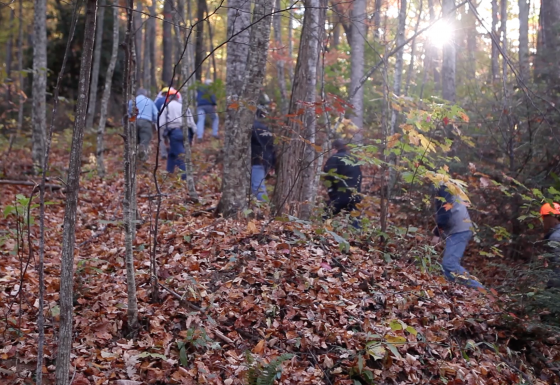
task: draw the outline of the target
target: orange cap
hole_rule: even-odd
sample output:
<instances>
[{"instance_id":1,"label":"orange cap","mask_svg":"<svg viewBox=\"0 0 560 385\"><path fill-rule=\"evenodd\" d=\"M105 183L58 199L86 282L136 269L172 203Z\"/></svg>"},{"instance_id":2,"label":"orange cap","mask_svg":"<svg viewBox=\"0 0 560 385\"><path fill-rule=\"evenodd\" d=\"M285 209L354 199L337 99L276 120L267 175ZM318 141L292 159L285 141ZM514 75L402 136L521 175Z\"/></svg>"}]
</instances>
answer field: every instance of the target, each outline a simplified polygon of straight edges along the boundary
<instances>
[{"instance_id":1,"label":"orange cap","mask_svg":"<svg viewBox=\"0 0 560 385\"><path fill-rule=\"evenodd\" d=\"M178 93L177 90L172 87L168 90L167 94L168 92L168 95L174 95Z\"/></svg>"},{"instance_id":2,"label":"orange cap","mask_svg":"<svg viewBox=\"0 0 560 385\"><path fill-rule=\"evenodd\" d=\"M542 217L549 215L560 215L560 204L554 202L553 205L546 203L541 207L540 212L540 213Z\"/></svg>"}]
</instances>

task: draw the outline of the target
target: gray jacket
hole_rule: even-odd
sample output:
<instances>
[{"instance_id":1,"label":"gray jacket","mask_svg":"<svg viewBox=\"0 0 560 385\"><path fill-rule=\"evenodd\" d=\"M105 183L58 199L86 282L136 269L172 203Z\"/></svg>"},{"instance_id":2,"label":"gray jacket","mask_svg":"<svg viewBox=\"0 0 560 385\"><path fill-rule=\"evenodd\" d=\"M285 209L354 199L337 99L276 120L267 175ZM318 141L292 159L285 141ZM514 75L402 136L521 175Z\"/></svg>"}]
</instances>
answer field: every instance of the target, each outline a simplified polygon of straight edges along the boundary
<instances>
[{"instance_id":1,"label":"gray jacket","mask_svg":"<svg viewBox=\"0 0 560 385\"><path fill-rule=\"evenodd\" d=\"M451 194L445 185L443 185L437 190L435 202L436 212L436 220L437 226L435 235L440 236L448 236L452 234L468 231L472 231L472 223L466 206L460 198ZM439 230L443 231L444 234L440 234Z\"/></svg>"}]
</instances>

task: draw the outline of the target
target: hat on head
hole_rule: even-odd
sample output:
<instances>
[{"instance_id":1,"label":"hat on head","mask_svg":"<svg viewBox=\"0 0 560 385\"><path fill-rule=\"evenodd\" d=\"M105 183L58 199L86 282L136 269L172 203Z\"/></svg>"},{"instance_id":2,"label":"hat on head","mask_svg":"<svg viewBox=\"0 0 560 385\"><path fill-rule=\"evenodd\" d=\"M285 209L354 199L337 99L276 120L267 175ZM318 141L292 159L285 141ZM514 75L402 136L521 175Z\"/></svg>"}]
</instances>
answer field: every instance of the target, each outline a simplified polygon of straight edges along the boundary
<instances>
[{"instance_id":1,"label":"hat on head","mask_svg":"<svg viewBox=\"0 0 560 385\"><path fill-rule=\"evenodd\" d=\"M551 205L550 203L546 203L541 207L540 211L541 217L547 216L550 215L560 215L560 204L559 204L555 202Z\"/></svg>"}]
</instances>

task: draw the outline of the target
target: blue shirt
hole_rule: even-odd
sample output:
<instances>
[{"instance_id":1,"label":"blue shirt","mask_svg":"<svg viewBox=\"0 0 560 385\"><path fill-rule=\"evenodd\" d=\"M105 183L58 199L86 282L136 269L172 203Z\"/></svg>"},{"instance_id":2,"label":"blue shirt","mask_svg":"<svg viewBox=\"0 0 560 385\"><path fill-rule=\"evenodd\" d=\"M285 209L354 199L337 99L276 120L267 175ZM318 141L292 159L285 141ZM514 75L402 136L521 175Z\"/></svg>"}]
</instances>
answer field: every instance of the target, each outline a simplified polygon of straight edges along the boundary
<instances>
[{"instance_id":1,"label":"blue shirt","mask_svg":"<svg viewBox=\"0 0 560 385\"><path fill-rule=\"evenodd\" d=\"M215 94L211 93L210 87L206 86L201 86L197 91L197 105L200 106L208 105L215 106L217 105Z\"/></svg>"},{"instance_id":2,"label":"blue shirt","mask_svg":"<svg viewBox=\"0 0 560 385\"><path fill-rule=\"evenodd\" d=\"M153 101L147 97L143 95L136 96L136 108L138 111L137 119L142 119L147 120L153 123L157 122L158 111ZM130 117L132 114L132 101L129 101L129 110L128 112Z\"/></svg>"}]
</instances>

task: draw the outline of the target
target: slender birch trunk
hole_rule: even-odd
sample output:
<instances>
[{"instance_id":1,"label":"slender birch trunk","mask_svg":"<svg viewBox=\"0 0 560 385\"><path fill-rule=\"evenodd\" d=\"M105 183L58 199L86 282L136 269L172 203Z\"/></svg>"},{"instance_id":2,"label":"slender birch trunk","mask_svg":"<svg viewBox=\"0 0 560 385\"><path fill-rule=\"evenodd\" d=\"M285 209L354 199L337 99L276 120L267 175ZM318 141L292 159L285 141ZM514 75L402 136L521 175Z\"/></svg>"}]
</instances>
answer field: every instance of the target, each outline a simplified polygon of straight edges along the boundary
<instances>
[{"instance_id":1,"label":"slender birch trunk","mask_svg":"<svg viewBox=\"0 0 560 385\"><path fill-rule=\"evenodd\" d=\"M428 73L433 80L434 88L434 93L441 89L441 81L438 62L439 58L439 54L435 46L428 42L426 50L425 64ZM429 17L430 23L434 23L436 20L434 5L434 0L428 0Z\"/></svg>"},{"instance_id":2,"label":"slender birch trunk","mask_svg":"<svg viewBox=\"0 0 560 385\"><path fill-rule=\"evenodd\" d=\"M76 218L83 140L83 136L85 128L93 52L96 21L97 0L88 0L86 4L86 19L79 80L79 88L73 132L68 174L66 188L66 199L63 234L60 287L60 326L58 340L58 349L56 363L56 381L58 385L69 385L70 356L72 348L74 261L74 251Z\"/></svg>"},{"instance_id":3,"label":"slender birch trunk","mask_svg":"<svg viewBox=\"0 0 560 385\"><path fill-rule=\"evenodd\" d=\"M108 104L111 93L112 79L118 55L119 39L119 25L118 20L119 0L113 0L113 43L111 56L108 68L106 73L104 89L102 97L99 124L97 132L97 140L96 157L98 173L100 177L105 177L104 154L104 137L107 114Z\"/></svg>"},{"instance_id":4,"label":"slender birch trunk","mask_svg":"<svg viewBox=\"0 0 560 385\"><path fill-rule=\"evenodd\" d=\"M9 10L9 25L8 27L9 31L8 38L6 44L6 56L5 60L6 68L6 74L8 78L11 78L12 65L13 49L13 35L15 15L15 10L11 8ZM8 101L10 99L9 95L11 87L8 87Z\"/></svg>"},{"instance_id":5,"label":"slender birch trunk","mask_svg":"<svg viewBox=\"0 0 560 385\"><path fill-rule=\"evenodd\" d=\"M125 186L123 204L123 213L125 228L125 258L127 278L127 293L128 303L127 315L129 338L135 338L138 332L138 311L135 278L134 259L134 243L136 223L136 123L126 118L124 126L124 137L125 141L124 152L124 174ZM123 87L124 91L123 114L126 117L128 110L128 100L135 100L132 95L134 95L135 81L135 61L133 27L133 18L134 0L127 0L127 5L126 9L127 21L124 45L125 49L125 58L124 81Z\"/></svg>"},{"instance_id":6,"label":"slender birch trunk","mask_svg":"<svg viewBox=\"0 0 560 385\"><path fill-rule=\"evenodd\" d=\"M46 124L46 94L47 72L47 55L46 0L34 0L34 21L33 44L33 87L32 91L33 95L32 108L32 156L34 167L34 172L37 173L44 167L43 163L45 150Z\"/></svg>"},{"instance_id":7,"label":"slender birch trunk","mask_svg":"<svg viewBox=\"0 0 560 385\"><path fill-rule=\"evenodd\" d=\"M363 125L363 102L364 88L359 86L364 73L364 55L367 17L366 12L366 0L355 0L353 3L352 15L351 54L350 92L352 92L349 100L353 107L353 113L350 120L358 127L360 134L360 138L355 139L361 140ZM359 87L358 92L353 91Z\"/></svg>"},{"instance_id":8,"label":"slender birch trunk","mask_svg":"<svg viewBox=\"0 0 560 385\"><path fill-rule=\"evenodd\" d=\"M292 85L294 77L294 71L293 54L294 50L293 41L293 21L294 19L293 14L293 10L289 9L288 12L288 53L289 63L288 68L289 74L290 86Z\"/></svg>"},{"instance_id":9,"label":"slender birch trunk","mask_svg":"<svg viewBox=\"0 0 560 385\"><path fill-rule=\"evenodd\" d=\"M450 42L444 45L442 57L442 98L453 103L456 101L456 55L455 40L453 37ZM443 0L442 5L442 10L444 19L448 24L452 26L456 24L455 9L455 0Z\"/></svg>"},{"instance_id":10,"label":"slender birch trunk","mask_svg":"<svg viewBox=\"0 0 560 385\"><path fill-rule=\"evenodd\" d=\"M250 138L258 99L265 75L270 35L272 16L266 16L272 12L274 0L256 0L253 11L253 23L255 23L251 28L248 56L245 60L246 64L246 71L241 90L238 106L228 105L227 109L226 132L224 151L224 166L222 184L222 195L216 211L226 217L234 216L247 207L247 193L249 185L250 155Z\"/></svg>"},{"instance_id":11,"label":"slender birch trunk","mask_svg":"<svg viewBox=\"0 0 560 385\"><path fill-rule=\"evenodd\" d=\"M135 43L136 63L136 81L144 87L143 80L144 79L143 72L143 32L142 24L143 6L142 2L138 1L136 5L136 11L134 15L134 39Z\"/></svg>"},{"instance_id":12,"label":"slender birch trunk","mask_svg":"<svg viewBox=\"0 0 560 385\"><path fill-rule=\"evenodd\" d=\"M149 7L150 17L147 23L147 40L149 37L148 46L148 50L149 54L147 56L148 66L145 70L146 80L146 86L150 87L152 93L158 89L158 84L156 74L156 51L155 47L156 29L157 4L156 0L152 0L152 5Z\"/></svg>"},{"instance_id":13,"label":"slender birch trunk","mask_svg":"<svg viewBox=\"0 0 560 385\"><path fill-rule=\"evenodd\" d=\"M492 41L491 48L491 72L492 82L499 78L499 53L498 48ZM491 4L492 20L491 32L497 40L495 41L499 41L499 34L497 29L498 21L498 12L499 14L498 0L492 0Z\"/></svg>"},{"instance_id":14,"label":"slender birch trunk","mask_svg":"<svg viewBox=\"0 0 560 385\"><path fill-rule=\"evenodd\" d=\"M93 123L97 107L97 99L99 75L103 38L104 24L105 8L106 0L99 0L95 38L95 46L93 60L92 74L87 116L86 125L86 130L91 130L93 127Z\"/></svg>"},{"instance_id":15,"label":"slender birch trunk","mask_svg":"<svg viewBox=\"0 0 560 385\"><path fill-rule=\"evenodd\" d=\"M469 8L467 18L467 22L468 24L466 33L467 35L467 55L468 59L467 68L467 79L474 81L476 78L476 67L477 35L478 37L477 28L477 20L475 14L476 10L473 3L469 3Z\"/></svg>"},{"instance_id":16,"label":"slender birch trunk","mask_svg":"<svg viewBox=\"0 0 560 385\"><path fill-rule=\"evenodd\" d=\"M17 42L18 50L18 79L19 87L21 90L24 88L23 67L23 0L19 0L19 9L18 32L18 38ZM20 133L22 128L23 122L23 108L25 100L24 96L20 92L18 95L19 104L18 102L18 115L16 132L16 136Z\"/></svg>"},{"instance_id":17,"label":"slender birch trunk","mask_svg":"<svg viewBox=\"0 0 560 385\"><path fill-rule=\"evenodd\" d=\"M523 81L527 81L529 78L530 65L529 62L529 40L528 36L529 28L529 20L530 0L519 0L519 20L520 24L519 29L519 70L520 76Z\"/></svg>"},{"instance_id":18,"label":"slender birch trunk","mask_svg":"<svg viewBox=\"0 0 560 385\"><path fill-rule=\"evenodd\" d=\"M381 23L381 16L382 0L375 0L375 12L373 17L374 29L374 36L376 41L378 41L380 37Z\"/></svg>"},{"instance_id":19,"label":"slender birch trunk","mask_svg":"<svg viewBox=\"0 0 560 385\"><path fill-rule=\"evenodd\" d=\"M278 84L280 92L280 99L281 97L280 106L281 114L286 116L288 109L287 91L285 69L285 59L278 59L276 62L276 71L278 79ZM282 39L282 27L281 23L282 19L282 14L280 13L281 7L281 0L275 0L275 9L277 13L273 16L274 38L276 48L281 55L285 56L286 51L283 46Z\"/></svg>"},{"instance_id":20,"label":"slender birch trunk","mask_svg":"<svg viewBox=\"0 0 560 385\"><path fill-rule=\"evenodd\" d=\"M414 68L416 53L417 46L415 37L411 42L411 57L406 77L404 95L408 96L411 83L415 69ZM421 19L422 12L423 8L423 1L420 1L419 4L417 19L414 31L414 35L416 35L418 31Z\"/></svg>"},{"instance_id":21,"label":"slender birch trunk","mask_svg":"<svg viewBox=\"0 0 560 385\"><path fill-rule=\"evenodd\" d=\"M183 121L182 125L184 136L185 158L186 178L187 188L190 199L196 202L198 201L198 196L194 179L194 169L192 161L192 149L188 138L189 122L189 116L187 112L189 110L191 99L185 94L182 99ZM178 0L178 11L175 15L174 21L175 35L177 41L176 43L178 47L182 47L181 52L182 60L176 64L181 66L181 75L183 79L188 79L192 72L189 72L190 64L187 54L190 44L186 39L180 28L184 26L185 15L184 14L184 0Z\"/></svg>"},{"instance_id":22,"label":"slender birch trunk","mask_svg":"<svg viewBox=\"0 0 560 385\"><path fill-rule=\"evenodd\" d=\"M315 166L316 152L315 148L316 122L315 104L317 95L317 68L321 45L320 39L325 25L322 16L322 8L327 5L321 0L306 0L305 5L304 21L295 73L293 81L289 115L296 114L303 109L303 115L288 119L284 135L291 140L282 144L279 154L278 176L273 199L276 215L279 215L286 211L303 219L309 219L313 207L312 186L316 170Z\"/></svg>"}]
</instances>

